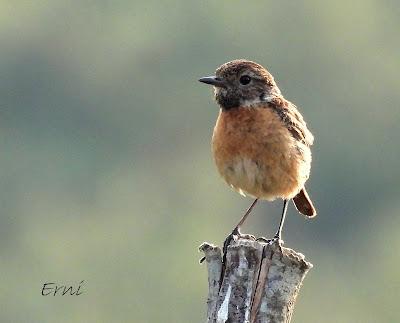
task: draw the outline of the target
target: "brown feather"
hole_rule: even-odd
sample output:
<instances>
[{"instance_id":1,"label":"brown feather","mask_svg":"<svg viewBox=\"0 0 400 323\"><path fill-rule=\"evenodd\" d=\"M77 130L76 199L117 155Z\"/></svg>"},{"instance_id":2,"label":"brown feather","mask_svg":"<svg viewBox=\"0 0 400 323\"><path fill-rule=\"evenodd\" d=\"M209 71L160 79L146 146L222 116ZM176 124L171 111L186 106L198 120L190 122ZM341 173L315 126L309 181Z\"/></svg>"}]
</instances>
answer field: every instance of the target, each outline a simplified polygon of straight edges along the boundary
<instances>
[{"instance_id":1,"label":"brown feather","mask_svg":"<svg viewBox=\"0 0 400 323\"><path fill-rule=\"evenodd\" d=\"M214 91L215 97L221 109L213 134L212 144L213 154L218 170L227 183L241 194L263 199L270 200L277 198L292 199L300 213L312 218L317 213L304 187L310 173L311 161L311 152L310 148L314 139L297 107L283 97L271 74L259 64L245 60L236 60L222 65L216 71ZM244 76L251 80L246 83L241 82Z\"/></svg>"},{"instance_id":2,"label":"brown feather","mask_svg":"<svg viewBox=\"0 0 400 323\"><path fill-rule=\"evenodd\" d=\"M316 216L317 215L316 210L305 188L303 188L293 199L294 205L295 203L296 208L301 214L306 215L306 216L311 218Z\"/></svg>"},{"instance_id":3,"label":"brown feather","mask_svg":"<svg viewBox=\"0 0 400 323\"><path fill-rule=\"evenodd\" d=\"M227 111L221 110L215 127L212 141L213 153L218 170L227 183L233 188L243 194L268 200L272 200L278 197L285 198L293 198L303 186L308 177L311 159L311 154L308 147L302 144L304 148L300 150L298 144L274 110L267 108L268 104L266 103L257 107L250 108L244 107Z\"/></svg>"},{"instance_id":4,"label":"brown feather","mask_svg":"<svg viewBox=\"0 0 400 323\"><path fill-rule=\"evenodd\" d=\"M304 120L302 116L295 105L281 96L275 96L269 100L269 105L278 115L290 132L295 139L300 141L309 146L313 145L314 137L308 129Z\"/></svg>"}]
</instances>

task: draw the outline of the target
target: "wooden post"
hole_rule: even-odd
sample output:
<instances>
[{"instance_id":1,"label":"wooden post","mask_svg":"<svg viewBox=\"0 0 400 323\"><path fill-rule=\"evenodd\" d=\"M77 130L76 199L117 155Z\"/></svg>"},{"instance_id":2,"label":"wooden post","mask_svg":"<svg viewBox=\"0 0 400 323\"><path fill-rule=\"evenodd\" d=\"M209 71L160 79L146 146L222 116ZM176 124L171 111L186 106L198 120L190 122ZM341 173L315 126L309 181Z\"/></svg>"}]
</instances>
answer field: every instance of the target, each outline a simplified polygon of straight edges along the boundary
<instances>
[{"instance_id":1,"label":"wooden post","mask_svg":"<svg viewBox=\"0 0 400 323\"><path fill-rule=\"evenodd\" d=\"M233 241L228 248L226 258L226 264L223 264L221 251L219 247L206 243L202 244L199 249L204 252L208 270L208 278L209 288L207 304L207 323L288 323L291 319L296 299L305 276L312 265L304 259L304 255L296 252L291 249L282 247L277 241L269 242L264 242L246 238L240 238Z\"/></svg>"}]
</instances>

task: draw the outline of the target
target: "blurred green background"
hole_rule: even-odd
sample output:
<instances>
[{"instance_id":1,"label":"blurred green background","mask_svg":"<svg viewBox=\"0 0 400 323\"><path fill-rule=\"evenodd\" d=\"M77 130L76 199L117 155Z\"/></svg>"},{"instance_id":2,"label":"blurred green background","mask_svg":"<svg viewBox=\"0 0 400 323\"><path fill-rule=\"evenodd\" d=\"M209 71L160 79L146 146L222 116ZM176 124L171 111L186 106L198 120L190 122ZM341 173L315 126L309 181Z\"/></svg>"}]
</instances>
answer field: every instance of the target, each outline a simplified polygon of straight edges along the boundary
<instances>
[{"instance_id":1,"label":"blurred green background","mask_svg":"<svg viewBox=\"0 0 400 323\"><path fill-rule=\"evenodd\" d=\"M220 64L235 58L245 58L257 61L269 69L286 97L298 105L316 138L313 154L313 167L308 189L319 211L316 220L304 221L291 206L284 232L286 245L304 253L315 265L306 279L295 309L293 322L399 322L398 298L400 294L399 256L400 238L399 138L400 106L399 52L400 8L398 1L270 1L266 2L222 1L12 1L2 0L0 4L0 266L0 322L201 322L205 321L207 286L206 268L198 264L197 246L205 240L220 244L251 202L230 190L217 175L210 153L210 138L218 110L209 87L197 82L198 77L212 74ZM281 201L259 204L243 231L271 237L278 223ZM44 282L78 285L84 279L82 296L40 296Z\"/></svg>"}]
</instances>

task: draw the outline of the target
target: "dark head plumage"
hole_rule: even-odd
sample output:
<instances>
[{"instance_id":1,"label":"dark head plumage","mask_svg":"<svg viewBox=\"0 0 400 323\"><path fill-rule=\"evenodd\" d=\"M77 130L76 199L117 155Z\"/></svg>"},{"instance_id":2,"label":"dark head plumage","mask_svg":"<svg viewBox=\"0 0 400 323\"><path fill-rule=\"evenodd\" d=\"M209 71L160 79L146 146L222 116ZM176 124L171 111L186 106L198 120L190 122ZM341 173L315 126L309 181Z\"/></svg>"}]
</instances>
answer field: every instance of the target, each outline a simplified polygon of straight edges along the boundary
<instances>
[{"instance_id":1,"label":"dark head plumage","mask_svg":"<svg viewBox=\"0 0 400 323\"><path fill-rule=\"evenodd\" d=\"M226 63L217 68L215 76L200 79L200 81L215 86L215 98L221 107L226 110L242 106L248 106L262 101L267 97L273 94L281 94L277 86L272 75L262 66L252 61L242 59L238 59Z\"/></svg>"}]
</instances>

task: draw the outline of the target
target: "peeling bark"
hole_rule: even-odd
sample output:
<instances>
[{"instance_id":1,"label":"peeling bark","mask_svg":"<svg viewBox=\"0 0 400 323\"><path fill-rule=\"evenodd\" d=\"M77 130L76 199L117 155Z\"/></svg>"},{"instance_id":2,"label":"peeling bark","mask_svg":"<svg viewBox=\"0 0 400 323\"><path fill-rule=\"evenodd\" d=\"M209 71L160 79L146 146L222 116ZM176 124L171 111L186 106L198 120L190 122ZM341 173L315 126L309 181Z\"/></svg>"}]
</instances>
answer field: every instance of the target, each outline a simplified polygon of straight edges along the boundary
<instances>
[{"instance_id":1,"label":"peeling bark","mask_svg":"<svg viewBox=\"0 0 400 323\"><path fill-rule=\"evenodd\" d=\"M276 241L268 243L245 238L239 238L231 243L227 251L226 264L222 263L221 248L204 242L200 247L200 251L204 252L208 270L208 276L209 290L207 303L208 307L207 314L207 323L288 323L291 319L296 299L303 280L308 271L313 265L306 261L303 255L288 248L284 248Z\"/></svg>"}]
</instances>

